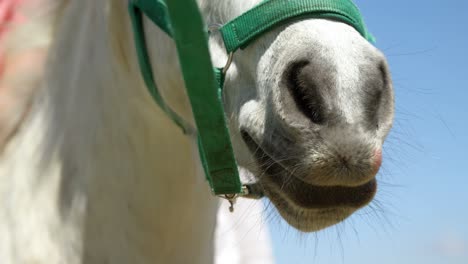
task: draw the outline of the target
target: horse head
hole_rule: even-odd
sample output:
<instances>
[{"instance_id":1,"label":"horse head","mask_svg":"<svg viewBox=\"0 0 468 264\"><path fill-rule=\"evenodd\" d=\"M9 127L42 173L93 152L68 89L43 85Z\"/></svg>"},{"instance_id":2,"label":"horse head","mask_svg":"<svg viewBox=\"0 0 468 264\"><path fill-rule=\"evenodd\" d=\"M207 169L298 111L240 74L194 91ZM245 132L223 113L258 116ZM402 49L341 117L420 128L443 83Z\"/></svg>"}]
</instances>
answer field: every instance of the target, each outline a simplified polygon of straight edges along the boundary
<instances>
[{"instance_id":1,"label":"horse head","mask_svg":"<svg viewBox=\"0 0 468 264\"><path fill-rule=\"evenodd\" d=\"M248 170L255 178L259 186L289 224L303 231L316 231L341 221L371 201L376 193L377 183L375 178L382 161L382 145L392 125L393 117L393 90L388 66L384 55L348 24L326 19L304 19L275 29L263 35L246 48L235 53L232 65L227 73L224 94L225 108L238 165ZM247 9L255 1L236 1L230 4L201 3L208 24L228 21ZM210 42L213 63L221 67L227 58L222 41L214 35ZM218 5L233 5L222 13Z\"/></svg>"},{"instance_id":2,"label":"horse head","mask_svg":"<svg viewBox=\"0 0 468 264\"><path fill-rule=\"evenodd\" d=\"M388 66L384 55L364 37L355 27L338 20L318 18L301 18L270 30L242 49L235 52L232 62L225 77L223 99L234 151L238 164L244 173L255 178L259 192L264 193L272 202L286 221L301 231L316 231L341 221L372 200L377 190L376 175L382 162L382 145L393 123L393 89ZM152 22L146 21L151 25L146 32L154 67L155 75L162 86L161 92L173 108L188 120L192 120L189 103L184 89L173 89L183 85L174 44ZM224 24L242 14L261 1L245 0L224 2L200 0L198 4L207 25ZM230 58L220 37L215 31L209 38L212 61L215 66L223 67Z\"/></svg>"}]
</instances>

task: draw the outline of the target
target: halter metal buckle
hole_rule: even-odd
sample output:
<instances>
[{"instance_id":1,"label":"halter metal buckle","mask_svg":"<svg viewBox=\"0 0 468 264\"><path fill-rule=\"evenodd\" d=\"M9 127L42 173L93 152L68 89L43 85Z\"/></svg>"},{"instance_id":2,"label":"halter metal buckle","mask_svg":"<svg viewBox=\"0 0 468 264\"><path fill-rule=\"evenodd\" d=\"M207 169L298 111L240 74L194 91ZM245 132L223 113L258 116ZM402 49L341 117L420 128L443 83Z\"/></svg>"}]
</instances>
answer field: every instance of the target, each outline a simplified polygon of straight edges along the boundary
<instances>
[{"instance_id":1,"label":"halter metal buckle","mask_svg":"<svg viewBox=\"0 0 468 264\"><path fill-rule=\"evenodd\" d=\"M236 202L238 197L247 196L250 194L248 187L245 185L243 185L241 189L241 193L237 194L228 194L218 195L218 197L225 199L230 203L229 211L232 213L234 210L234 206Z\"/></svg>"}]
</instances>

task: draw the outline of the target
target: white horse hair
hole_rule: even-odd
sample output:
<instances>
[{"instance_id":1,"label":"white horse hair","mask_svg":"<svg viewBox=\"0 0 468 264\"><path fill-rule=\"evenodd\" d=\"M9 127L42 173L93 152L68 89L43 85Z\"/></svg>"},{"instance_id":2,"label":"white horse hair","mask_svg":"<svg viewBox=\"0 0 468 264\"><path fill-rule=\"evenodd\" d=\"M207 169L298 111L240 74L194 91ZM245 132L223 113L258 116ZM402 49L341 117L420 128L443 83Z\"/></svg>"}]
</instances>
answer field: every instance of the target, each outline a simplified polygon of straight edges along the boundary
<instances>
[{"instance_id":1,"label":"white horse hair","mask_svg":"<svg viewBox=\"0 0 468 264\"><path fill-rule=\"evenodd\" d=\"M212 263L214 259L214 236L218 200L211 195L200 165L195 140L183 134L152 101L142 81L135 55L129 18L126 9L127 0L97 0L63 1L59 28L55 32L45 79L29 116L18 133L8 144L0 161L0 263L68 263ZM236 157L245 174L253 177L284 218L301 231L315 231L339 222L369 202L375 193L375 175L380 164L381 145L391 126L393 114L393 97L391 83L384 56L349 26L336 21L309 19L287 25L267 33L246 49L235 54L235 60L228 73L225 90L225 103ZM172 40L147 20L146 31L150 55L159 89L170 106L193 125L193 120L178 64L177 54ZM207 24L224 23L252 7L261 0L237 0L233 1L199 0L199 5ZM210 42L213 63L218 66L225 64L226 56L219 38L213 37ZM324 200L315 197L314 193L326 193ZM270 262L268 253L263 261Z\"/></svg>"}]
</instances>

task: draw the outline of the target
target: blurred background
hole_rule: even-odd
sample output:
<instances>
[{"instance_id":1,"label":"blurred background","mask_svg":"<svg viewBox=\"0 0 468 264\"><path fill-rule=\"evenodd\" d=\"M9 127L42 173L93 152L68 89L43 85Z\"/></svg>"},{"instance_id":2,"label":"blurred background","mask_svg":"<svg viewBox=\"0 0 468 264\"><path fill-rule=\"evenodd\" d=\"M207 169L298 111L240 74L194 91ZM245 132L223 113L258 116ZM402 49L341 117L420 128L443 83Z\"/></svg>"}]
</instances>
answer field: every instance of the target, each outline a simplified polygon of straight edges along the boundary
<instances>
[{"instance_id":1,"label":"blurred background","mask_svg":"<svg viewBox=\"0 0 468 264\"><path fill-rule=\"evenodd\" d=\"M289 263L299 263L398 264L468 264L468 173L466 169L468 158L468 33L467 25L468 1L458 0L435 1L419 0L407 1L403 0L377 1L355 0L362 12L369 29L377 38L377 46L387 55L392 73L396 98L396 118L394 128L387 141L384 151L384 163L378 177L380 183L376 201L341 224L316 234L299 234L286 225L279 217L269 217L274 244L274 251L278 264Z\"/></svg>"}]
</instances>

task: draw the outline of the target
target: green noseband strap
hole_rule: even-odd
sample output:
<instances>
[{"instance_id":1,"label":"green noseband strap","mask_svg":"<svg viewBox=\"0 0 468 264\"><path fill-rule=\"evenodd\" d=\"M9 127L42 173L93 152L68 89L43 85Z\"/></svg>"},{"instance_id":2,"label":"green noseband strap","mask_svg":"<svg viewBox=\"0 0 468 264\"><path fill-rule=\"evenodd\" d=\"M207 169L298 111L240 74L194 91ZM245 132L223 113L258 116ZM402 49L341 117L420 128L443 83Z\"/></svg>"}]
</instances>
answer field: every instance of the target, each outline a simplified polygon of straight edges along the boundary
<instances>
[{"instance_id":1,"label":"green noseband strap","mask_svg":"<svg viewBox=\"0 0 468 264\"><path fill-rule=\"evenodd\" d=\"M157 88L147 50L143 24L143 14L175 40L187 91L189 97L197 128L200 157L208 180L214 194L233 198L235 194L241 194L243 190L240 180L236 162L233 152L223 107L222 90L225 76L222 69L213 68L210 59L207 41L207 33L197 6L195 0L171 0L166 3L162 0L129 0L129 11L132 22L138 60L144 81L150 93L155 101L168 116L182 129L184 133L191 134L195 132L190 125L165 103ZM240 48L244 48L263 33L268 31L277 26L296 20L311 18L321 18L337 20L353 26L363 37L372 42L373 38L366 29L358 9L351 0L264 0L258 5L220 28L221 33L227 52L231 54Z\"/></svg>"},{"instance_id":2,"label":"green noseband strap","mask_svg":"<svg viewBox=\"0 0 468 264\"><path fill-rule=\"evenodd\" d=\"M228 53L232 52L240 48L244 48L252 41L263 33L270 30L276 26L296 20L310 18L324 18L337 20L348 24L354 27L363 37L372 42L375 40L367 31L358 9L352 1L348 0L270 0L266 0L228 23L220 29L226 49Z\"/></svg>"}]
</instances>

